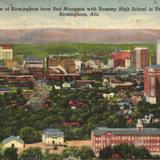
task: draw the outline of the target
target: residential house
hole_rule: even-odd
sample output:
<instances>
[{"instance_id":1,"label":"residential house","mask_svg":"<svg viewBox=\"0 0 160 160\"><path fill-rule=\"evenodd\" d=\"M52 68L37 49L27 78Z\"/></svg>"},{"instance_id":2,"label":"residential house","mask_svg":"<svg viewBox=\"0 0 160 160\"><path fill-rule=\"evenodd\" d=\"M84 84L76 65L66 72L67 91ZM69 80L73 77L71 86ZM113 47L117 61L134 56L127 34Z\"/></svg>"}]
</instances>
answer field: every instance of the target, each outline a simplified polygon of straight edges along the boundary
<instances>
[{"instance_id":1,"label":"residential house","mask_svg":"<svg viewBox=\"0 0 160 160\"><path fill-rule=\"evenodd\" d=\"M10 148L11 147L19 149L23 149L25 146L25 144L23 140L18 136L11 136L7 138L6 138L2 141L3 149Z\"/></svg>"},{"instance_id":2,"label":"residential house","mask_svg":"<svg viewBox=\"0 0 160 160\"><path fill-rule=\"evenodd\" d=\"M62 145L64 144L64 133L60 130L56 128L48 128L44 130L42 136L42 143L50 145L55 145L53 144Z\"/></svg>"}]
</instances>

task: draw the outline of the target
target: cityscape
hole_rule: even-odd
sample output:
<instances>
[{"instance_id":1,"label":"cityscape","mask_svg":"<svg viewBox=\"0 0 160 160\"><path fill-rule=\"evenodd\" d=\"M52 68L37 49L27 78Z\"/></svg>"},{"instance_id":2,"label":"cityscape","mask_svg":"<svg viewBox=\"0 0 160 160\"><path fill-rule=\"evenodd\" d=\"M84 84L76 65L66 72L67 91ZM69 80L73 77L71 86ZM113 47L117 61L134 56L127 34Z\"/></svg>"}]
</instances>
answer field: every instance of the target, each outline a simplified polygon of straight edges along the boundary
<instances>
[{"instance_id":1,"label":"cityscape","mask_svg":"<svg viewBox=\"0 0 160 160\"><path fill-rule=\"evenodd\" d=\"M108 51L104 43L103 45L104 53L93 49L91 54L87 50L80 53L73 44L74 52L68 50L61 45L55 49L64 51L56 55L52 49L45 44L43 46L49 53L41 54L39 50L36 54L31 54L33 47L37 49L39 46L35 44L28 49L27 54L23 54L28 46L22 45L0 44L0 142L0 160L4 157L8 160L22 160L67 160L130 159L160 159L160 96L160 41L157 41L155 52L151 53L151 48L146 44L135 44L131 47L126 44L124 49L120 45L116 47L111 46ZM78 48L84 48L83 44L78 44ZM95 45L93 43L90 48Z\"/></svg>"}]
</instances>

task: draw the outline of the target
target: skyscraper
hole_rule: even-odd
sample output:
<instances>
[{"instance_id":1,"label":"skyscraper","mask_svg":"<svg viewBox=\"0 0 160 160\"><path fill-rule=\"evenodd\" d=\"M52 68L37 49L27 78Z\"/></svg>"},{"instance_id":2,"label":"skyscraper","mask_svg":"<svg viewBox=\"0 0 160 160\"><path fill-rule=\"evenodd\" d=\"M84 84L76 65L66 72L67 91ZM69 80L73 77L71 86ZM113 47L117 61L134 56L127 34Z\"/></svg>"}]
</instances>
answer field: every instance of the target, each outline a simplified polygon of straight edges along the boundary
<instances>
[{"instance_id":1,"label":"skyscraper","mask_svg":"<svg viewBox=\"0 0 160 160\"><path fill-rule=\"evenodd\" d=\"M119 51L115 53L112 54L112 58L114 62L114 67L126 67L126 68L130 67L130 53L131 55L130 50L125 50L127 51Z\"/></svg>"},{"instance_id":2,"label":"skyscraper","mask_svg":"<svg viewBox=\"0 0 160 160\"><path fill-rule=\"evenodd\" d=\"M146 97L146 101L148 101L148 102L153 104L157 103L158 97L160 97L160 65L152 65L148 67L147 67L144 72L144 96Z\"/></svg>"},{"instance_id":3,"label":"skyscraper","mask_svg":"<svg viewBox=\"0 0 160 160\"><path fill-rule=\"evenodd\" d=\"M160 40L158 40L157 45L157 64L160 64Z\"/></svg>"},{"instance_id":4,"label":"skyscraper","mask_svg":"<svg viewBox=\"0 0 160 160\"><path fill-rule=\"evenodd\" d=\"M133 57L133 67L137 69L137 70L141 70L148 66L148 48L134 48Z\"/></svg>"}]
</instances>

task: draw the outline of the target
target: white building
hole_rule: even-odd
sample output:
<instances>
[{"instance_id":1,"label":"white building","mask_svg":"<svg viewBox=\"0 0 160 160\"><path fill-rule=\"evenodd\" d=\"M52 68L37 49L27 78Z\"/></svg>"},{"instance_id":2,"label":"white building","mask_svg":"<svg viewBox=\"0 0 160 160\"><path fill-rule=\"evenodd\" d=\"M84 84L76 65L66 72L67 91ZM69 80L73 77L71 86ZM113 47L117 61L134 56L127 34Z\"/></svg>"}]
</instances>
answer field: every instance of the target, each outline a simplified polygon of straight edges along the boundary
<instances>
[{"instance_id":1,"label":"white building","mask_svg":"<svg viewBox=\"0 0 160 160\"><path fill-rule=\"evenodd\" d=\"M64 134L61 130L53 128L48 128L44 130L42 136L42 143L50 145L55 145L53 144L62 145L64 144Z\"/></svg>"},{"instance_id":2,"label":"white building","mask_svg":"<svg viewBox=\"0 0 160 160\"><path fill-rule=\"evenodd\" d=\"M13 58L13 51L11 46L9 45L0 45L0 60L12 60Z\"/></svg>"},{"instance_id":3,"label":"white building","mask_svg":"<svg viewBox=\"0 0 160 160\"><path fill-rule=\"evenodd\" d=\"M74 60L75 66L77 72L80 72L81 70L82 61L80 60Z\"/></svg>"},{"instance_id":4,"label":"white building","mask_svg":"<svg viewBox=\"0 0 160 160\"><path fill-rule=\"evenodd\" d=\"M114 68L114 60L112 59L108 59L108 65L107 63L108 68Z\"/></svg>"},{"instance_id":5,"label":"white building","mask_svg":"<svg viewBox=\"0 0 160 160\"><path fill-rule=\"evenodd\" d=\"M12 148L23 149L25 146L25 144L23 140L18 136L11 136L7 138L2 141L3 149L9 148L14 147Z\"/></svg>"},{"instance_id":6,"label":"white building","mask_svg":"<svg viewBox=\"0 0 160 160\"><path fill-rule=\"evenodd\" d=\"M129 68L131 66L131 62L130 59L125 59L125 68Z\"/></svg>"},{"instance_id":7,"label":"white building","mask_svg":"<svg viewBox=\"0 0 160 160\"><path fill-rule=\"evenodd\" d=\"M157 64L160 64L160 40L158 40L157 45L157 58L156 61L157 59Z\"/></svg>"}]
</instances>

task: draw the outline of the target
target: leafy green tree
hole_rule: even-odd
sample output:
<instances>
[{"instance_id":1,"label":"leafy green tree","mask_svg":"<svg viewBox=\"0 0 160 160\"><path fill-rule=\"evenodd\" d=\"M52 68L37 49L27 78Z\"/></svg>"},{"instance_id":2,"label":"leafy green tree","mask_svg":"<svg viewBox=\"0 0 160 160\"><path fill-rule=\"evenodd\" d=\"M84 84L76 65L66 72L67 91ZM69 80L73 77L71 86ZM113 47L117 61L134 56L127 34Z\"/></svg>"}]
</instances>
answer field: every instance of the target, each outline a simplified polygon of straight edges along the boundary
<instances>
[{"instance_id":1,"label":"leafy green tree","mask_svg":"<svg viewBox=\"0 0 160 160\"><path fill-rule=\"evenodd\" d=\"M107 147L101 150L100 153L99 158L102 159L106 159L111 157L114 153L118 154L125 159L151 159L155 157L152 157L152 156L147 149L140 147L135 147L134 145L122 144L118 144L120 145L116 145L112 147Z\"/></svg>"},{"instance_id":2,"label":"leafy green tree","mask_svg":"<svg viewBox=\"0 0 160 160\"><path fill-rule=\"evenodd\" d=\"M66 149L65 149L62 154L64 158L65 157L66 158L71 156L74 157L81 158L81 160L87 160L85 159L90 160L91 160L95 157L93 151L92 152L91 148L87 147L83 147L78 149L78 148L71 147Z\"/></svg>"},{"instance_id":3,"label":"leafy green tree","mask_svg":"<svg viewBox=\"0 0 160 160\"><path fill-rule=\"evenodd\" d=\"M80 153L79 153L82 160L87 160L85 159L89 160L92 160L94 156L95 158L95 155L94 154L90 147L83 147L80 149Z\"/></svg>"},{"instance_id":4,"label":"leafy green tree","mask_svg":"<svg viewBox=\"0 0 160 160\"><path fill-rule=\"evenodd\" d=\"M40 148L31 148L29 149L28 149L22 152L19 156L19 160L42 160L43 156L41 151Z\"/></svg>"},{"instance_id":5,"label":"leafy green tree","mask_svg":"<svg viewBox=\"0 0 160 160\"><path fill-rule=\"evenodd\" d=\"M33 128L29 127L26 127L21 129L19 134L21 138L26 142L24 143L32 143L39 142L41 139L41 133Z\"/></svg>"},{"instance_id":6,"label":"leafy green tree","mask_svg":"<svg viewBox=\"0 0 160 160\"><path fill-rule=\"evenodd\" d=\"M110 156L111 158L111 156L113 153L113 149L111 147L107 147L103 149L102 149L99 154L99 159L108 159Z\"/></svg>"},{"instance_id":7,"label":"leafy green tree","mask_svg":"<svg viewBox=\"0 0 160 160\"><path fill-rule=\"evenodd\" d=\"M115 146L114 145L113 150L116 150L114 151L120 153L125 157L123 158L130 159L141 159L152 158L152 157L147 149L140 147L136 147L133 145L124 144L120 144L120 145Z\"/></svg>"},{"instance_id":8,"label":"leafy green tree","mask_svg":"<svg viewBox=\"0 0 160 160\"><path fill-rule=\"evenodd\" d=\"M42 160L62 160L62 155L58 154L55 154L45 153L43 156Z\"/></svg>"},{"instance_id":9,"label":"leafy green tree","mask_svg":"<svg viewBox=\"0 0 160 160\"><path fill-rule=\"evenodd\" d=\"M6 148L4 151L3 155L4 159L5 160L17 160L17 155L18 157L17 153L17 149L15 148Z\"/></svg>"}]
</instances>

